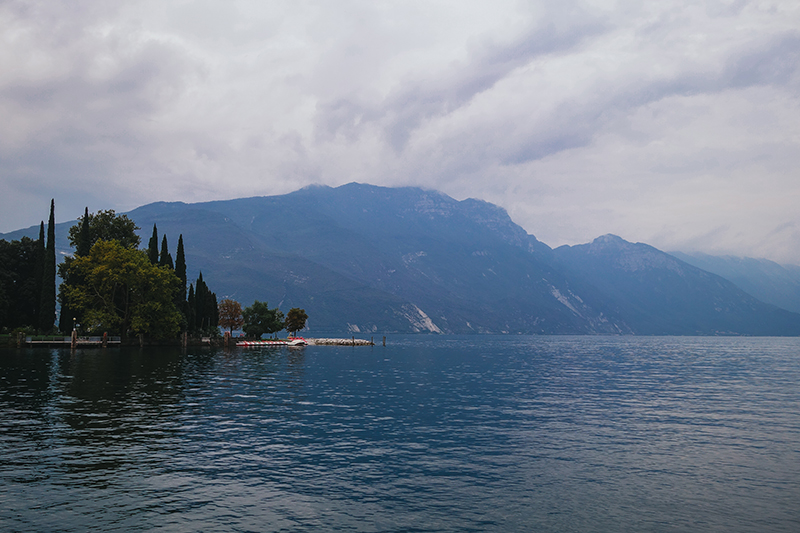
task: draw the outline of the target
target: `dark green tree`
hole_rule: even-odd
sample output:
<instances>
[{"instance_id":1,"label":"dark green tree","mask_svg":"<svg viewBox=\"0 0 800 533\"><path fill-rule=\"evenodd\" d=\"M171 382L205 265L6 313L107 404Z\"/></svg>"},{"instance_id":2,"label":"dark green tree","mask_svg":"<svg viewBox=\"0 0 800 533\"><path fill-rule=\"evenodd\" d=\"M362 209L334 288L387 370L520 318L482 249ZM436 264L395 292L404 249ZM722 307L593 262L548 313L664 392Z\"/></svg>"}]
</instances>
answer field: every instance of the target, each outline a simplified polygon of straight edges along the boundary
<instances>
[{"instance_id":1,"label":"dark green tree","mask_svg":"<svg viewBox=\"0 0 800 533\"><path fill-rule=\"evenodd\" d=\"M78 220L83 223L84 218L88 216L89 249L99 240L117 241L126 248L137 249L140 244L140 237L135 233L139 228L133 221L125 215L116 215L115 210L101 210L94 214L88 214ZM73 248L78 248L81 225L79 224L71 227L69 231L69 241Z\"/></svg>"},{"instance_id":2,"label":"dark green tree","mask_svg":"<svg viewBox=\"0 0 800 533\"><path fill-rule=\"evenodd\" d=\"M54 200L51 200L51 204L47 235L47 240L43 265L42 270L42 287L40 304L38 312L39 316L38 329L44 332L49 332L53 330L56 312L56 264Z\"/></svg>"},{"instance_id":3,"label":"dark green tree","mask_svg":"<svg viewBox=\"0 0 800 533\"><path fill-rule=\"evenodd\" d=\"M193 284L190 284L188 292L186 308L186 317L187 330L194 333L197 329L196 300L194 288Z\"/></svg>"},{"instance_id":4,"label":"dark green tree","mask_svg":"<svg viewBox=\"0 0 800 533\"><path fill-rule=\"evenodd\" d=\"M43 288L43 283L44 267L46 251L46 239L45 235L44 222L42 221L40 225L39 237L37 241L34 276L35 290L36 293L39 297L36 303L35 313L36 319L36 324L38 327L39 321L39 309L41 302L41 296Z\"/></svg>"},{"instance_id":5,"label":"dark green tree","mask_svg":"<svg viewBox=\"0 0 800 533\"><path fill-rule=\"evenodd\" d=\"M305 328L306 323L308 316L304 310L305 309L293 308L292 307L286 315L284 326L286 330L290 333L290 336L294 336L299 331Z\"/></svg>"},{"instance_id":6,"label":"dark green tree","mask_svg":"<svg viewBox=\"0 0 800 533\"><path fill-rule=\"evenodd\" d=\"M218 329L219 318L216 294L210 291L205 283L201 272L195 284L193 293L190 285L190 311L189 330L195 333L218 333Z\"/></svg>"},{"instance_id":7,"label":"dark green tree","mask_svg":"<svg viewBox=\"0 0 800 533\"><path fill-rule=\"evenodd\" d=\"M178 240L175 263L175 272L181 282L180 292L178 296L180 301L182 302L186 300L186 284L187 280L185 256L183 240L181 234Z\"/></svg>"},{"instance_id":8,"label":"dark green tree","mask_svg":"<svg viewBox=\"0 0 800 533\"><path fill-rule=\"evenodd\" d=\"M172 257L168 250L168 244L166 235L164 235L162 240L160 257L158 262L159 266L168 266L169 268L174 270L174 266Z\"/></svg>"},{"instance_id":9,"label":"dark green tree","mask_svg":"<svg viewBox=\"0 0 800 533\"><path fill-rule=\"evenodd\" d=\"M152 236L149 241L148 252L148 256L152 264L159 264L158 234L156 224L154 223Z\"/></svg>"},{"instance_id":10,"label":"dark green tree","mask_svg":"<svg viewBox=\"0 0 800 533\"><path fill-rule=\"evenodd\" d=\"M88 207L86 207L83 219L79 223L79 228L77 234L76 242L73 244L75 247L75 256L84 257L88 255L91 249L92 244L93 244L91 235L90 222Z\"/></svg>"},{"instance_id":11,"label":"dark green tree","mask_svg":"<svg viewBox=\"0 0 800 533\"><path fill-rule=\"evenodd\" d=\"M0 292L2 296L0 303L0 329L13 329L19 327L29 327L38 328L39 315L37 311L41 302L41 290L37 285L35 272L38 255L38 241L23 236L20 240L8 241L0 240Z\"/></svg>"},{"instance_id":12,"label":"dark green tree","mask_svg":"<svg viewBox=\"0 0 800 533\"><path fill-rule=\"evenodd\" d=\"M243 312L243 317L244 321L243 330L248 337L260 338L265 334L274 333L284 329L284 315L278 308L270 309L267 303L256 300L252 305L245 308Z\"/></svg>"}]
</instances>

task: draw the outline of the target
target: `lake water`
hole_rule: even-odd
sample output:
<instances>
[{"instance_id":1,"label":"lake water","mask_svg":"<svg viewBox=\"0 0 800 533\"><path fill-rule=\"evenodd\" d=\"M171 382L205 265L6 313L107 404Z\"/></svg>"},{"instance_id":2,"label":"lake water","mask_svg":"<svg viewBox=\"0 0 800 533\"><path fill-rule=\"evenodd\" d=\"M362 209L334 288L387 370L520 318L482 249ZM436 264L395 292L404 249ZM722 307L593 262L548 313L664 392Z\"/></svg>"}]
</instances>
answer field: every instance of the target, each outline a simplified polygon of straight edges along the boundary
<instances>
[{"instance_id":1,"label":"lake water","mask_svg":"<svg viewBox=\"0 0 800 533\"><path fill-rule=\"evenodd\" d=\"M800 338L482 337L407 336L387 339L387 347L308 347L301 349L113 349L0 351L0 531L612 531L800 531Z\"/></svg>"}]
</instances>

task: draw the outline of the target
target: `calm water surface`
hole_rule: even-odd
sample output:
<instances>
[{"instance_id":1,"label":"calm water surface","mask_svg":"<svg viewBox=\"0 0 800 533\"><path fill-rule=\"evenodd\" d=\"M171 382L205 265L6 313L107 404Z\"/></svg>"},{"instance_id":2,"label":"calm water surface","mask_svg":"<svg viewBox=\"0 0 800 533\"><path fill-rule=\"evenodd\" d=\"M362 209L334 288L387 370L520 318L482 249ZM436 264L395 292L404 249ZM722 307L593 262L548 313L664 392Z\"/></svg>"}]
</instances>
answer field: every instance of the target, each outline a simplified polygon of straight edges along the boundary
<instances>
[{"instance_id":1,"label":"calm water surface","mask_svg":"<svg viewBox=\"0 0 800 533\"><path fill-rule=\"evenodd\" d=\"M387 346L211 350L123 349L0 351L0 531L800 531L800 338L390 337Z\"/></svg>"}]
</instances>

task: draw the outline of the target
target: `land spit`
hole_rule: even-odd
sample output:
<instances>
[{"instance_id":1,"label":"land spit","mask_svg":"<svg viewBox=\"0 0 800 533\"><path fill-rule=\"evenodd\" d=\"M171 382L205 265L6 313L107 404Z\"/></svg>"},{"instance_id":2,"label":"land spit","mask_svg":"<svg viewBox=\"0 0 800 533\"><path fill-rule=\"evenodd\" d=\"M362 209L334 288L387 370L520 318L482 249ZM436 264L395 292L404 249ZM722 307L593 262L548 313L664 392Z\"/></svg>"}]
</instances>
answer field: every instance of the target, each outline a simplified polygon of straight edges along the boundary
<instances>
[{"instance_id":1,"label":"land spit","mask_svg":"<svg viewBox=\"0 0 800 533\"><path fill-rule=\"evenodd\" d=\"M352 339L340 338L306 338L307 343L310 345L326 345L349 346L370 346L374 345L374 342L370 340L350 338Z\"/></svg>"}]
</instances>

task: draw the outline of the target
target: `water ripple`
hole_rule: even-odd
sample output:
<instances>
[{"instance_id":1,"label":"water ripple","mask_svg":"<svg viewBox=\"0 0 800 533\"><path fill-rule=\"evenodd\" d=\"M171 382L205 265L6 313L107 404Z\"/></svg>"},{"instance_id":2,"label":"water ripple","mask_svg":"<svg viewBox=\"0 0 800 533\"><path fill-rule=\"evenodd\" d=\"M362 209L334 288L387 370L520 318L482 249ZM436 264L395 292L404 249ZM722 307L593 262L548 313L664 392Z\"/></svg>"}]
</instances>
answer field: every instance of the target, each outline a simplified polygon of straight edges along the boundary
<instances>
[{"instance_id":1,"label":"water ripple","mask_svg":"<svg viewBox=\"0 0 800 533\"><path fill-rule=\"evenodd\" d=\"M529 337L411 337L399 338L385 347L315 347L256 351L94 350L28 350L0 353L0 530L51 531L303 531L312 530L395 531L694 531L797 531L800 521L800 339Z\"/></svg>"}]
</instances>

